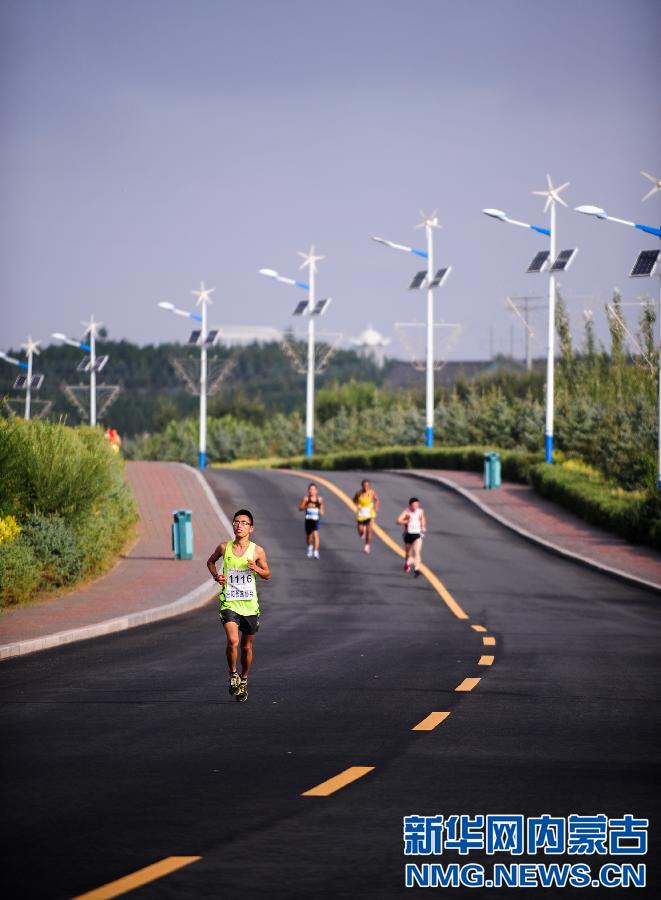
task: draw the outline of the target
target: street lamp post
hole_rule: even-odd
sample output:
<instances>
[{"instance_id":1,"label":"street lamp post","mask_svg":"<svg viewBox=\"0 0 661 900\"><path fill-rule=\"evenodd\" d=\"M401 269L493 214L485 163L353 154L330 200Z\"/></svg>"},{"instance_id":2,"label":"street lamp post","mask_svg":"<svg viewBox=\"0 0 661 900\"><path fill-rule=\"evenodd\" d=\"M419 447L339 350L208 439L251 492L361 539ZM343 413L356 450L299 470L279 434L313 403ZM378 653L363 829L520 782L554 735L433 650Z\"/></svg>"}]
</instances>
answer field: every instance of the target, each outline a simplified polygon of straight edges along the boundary
<instances>
[{"instance_id":1,"label":"street lamp post","mask_svg":"<svg viewBox=\"0 0 661 900\"><path fill-rule=\"evenodd\" d=\"M171 302L159 302L157 306L176 315L192 319L201 324L200 333L195 342L200 346L200 394L199 417L199 440L198 463L200 469L206 468L207 418L207 345L208 332L207 319L207 306L213 302L209 295L214 292L216 288L206 288L202 281L199 290L190 292L197 297L196 304L201 306L201 315L177 308Z\"/></svg>"},{"instance_id":2,"label":"street lamp post","mask_svg":"<svg viewBox=\"0 0 661 900\"><path fill-rule=\"evenodd\" d=\"M38 347L39 341L33 341L29 335L27 343L20 345L25 349L27 357L27 362L12 357L0 351L0 359L27 371L25 386L26 391L24 415L25 420L29 420L31 413L31 390L33 353L39 353Z\"/></svg>"},{"instance_id":3,"label":"street lamp post","mask_svg":"<svg viewBox=\"0 0 661 900\"><path fill-rule=\"evenodd\" d=\"M575 207L575 211L601 219L611 221L634 228L661 239L661 229L610 216L600 207L589 205ZM658 392L658 446L657 450L658 462L658 473L657 486L661 491L661 277L659 277L659 299L657 313L657 321L659 345L658 352L658 377L659 381ZM631 273L631 277L646 277L656 274L661 276L659 269L659 251L645 251L639 255L638 260ZM643 171L645 177L655 182L655 186L643 197L644 201L661 189L661 180L657 180ZM638 266L639 260L643 264Z\"/></svg>"},{"instance_id":4,"label":"street lamp post","mask_svg":"<svg viewBox=\"0 0 661 900\"><path fill-rule=\"evenodd\" d=\"M549 237L550 245L550 253L548 305L546 394L545 433L545 458L547 463L553 463L554 399L555 306L556 292L555 276L557 255L556 215L556 204L568 205L558 194L569 185L568 181L555 189L547 173L547 190L531 192L532 194L546 197L544 212L550 208L550 228L534 225L509 218L503 211L494 209L483 209L483 213L504 222L526 228Z\"/></svg>"},{"instance_id":5,"label":"street lamp post","mask_svg":"<svg viewBox=\"0 0 661 900\"><path fill-rule=\"evenodd\" d=\"M433 230L440 227L435 209L430 216L421 211L422 220L415 228L425 228L427 250L401 245L376 236L371 239L391 248L414 254L427 260L427 269L425 274L413 282L412 287L426 287L427 298L426 315L426 386L425 441L427 447L433 447L434 441L434 288L439 287L449 273L450 268L443 270L443 275L434 277L434 257Z\"/></svg>"},{"instance_id":6,"label":"street lamp post","mask_svg":"<svg viewBox=\"0 0 661 900\"><path fill-rule=\"evenodd\" d=\"M96 335L102 323L95 321L92 315L90 321L80 323L86 326L85 334L89 334L89 343L69 338L66 334L59 332L52 333L52 337L68 345L82 350L90 354L90 403L89 407L90 425L96 426Z\"/></svg>"},{"instance_id":7,"label":"street lamp post","mask_svg":"<svg viewBox=\"0 0 661 900\"><path fill-rule=\"evenodd\" d=\"M315 317L326 310L329 300L316 302L316 262L325 258L314 253L314 244L308 253L298 251L298 255L304 260L299 269L308 268L309 283L286 277L281 275L275 270L266 268L259 270L260 274L285 284L291 285L308 291L308 301L298 305L294 312L295 316L307 314L308 320L307 366L306 383L306 442L305 453L307 457L312 456L314 447L314 406L315 384L316 355L315 344Z\"/></svg>"}]
</instances>

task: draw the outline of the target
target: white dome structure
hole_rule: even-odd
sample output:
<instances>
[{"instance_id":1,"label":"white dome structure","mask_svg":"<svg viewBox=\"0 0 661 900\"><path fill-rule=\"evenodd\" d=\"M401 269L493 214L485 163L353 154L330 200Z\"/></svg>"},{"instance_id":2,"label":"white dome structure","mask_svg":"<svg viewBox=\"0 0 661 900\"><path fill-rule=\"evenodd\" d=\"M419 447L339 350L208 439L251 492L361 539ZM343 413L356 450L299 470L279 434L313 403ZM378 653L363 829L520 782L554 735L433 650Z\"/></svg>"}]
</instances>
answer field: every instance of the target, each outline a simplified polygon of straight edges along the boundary
<instances>
[{"instance_id":1,"label":"white dome structure","mask_svg":"<svg viewBox=\"0 0 661 900\"><path fill-rule=\"evenodd\" d=\"M391 339L385 337L373 328L371 322L367 328L357 338L350 338L350 343L358 349L359 354L365 358L372 359L379 368L382 368L384 364L384 348L391 343Z\"/></svg>"}]
</instances>

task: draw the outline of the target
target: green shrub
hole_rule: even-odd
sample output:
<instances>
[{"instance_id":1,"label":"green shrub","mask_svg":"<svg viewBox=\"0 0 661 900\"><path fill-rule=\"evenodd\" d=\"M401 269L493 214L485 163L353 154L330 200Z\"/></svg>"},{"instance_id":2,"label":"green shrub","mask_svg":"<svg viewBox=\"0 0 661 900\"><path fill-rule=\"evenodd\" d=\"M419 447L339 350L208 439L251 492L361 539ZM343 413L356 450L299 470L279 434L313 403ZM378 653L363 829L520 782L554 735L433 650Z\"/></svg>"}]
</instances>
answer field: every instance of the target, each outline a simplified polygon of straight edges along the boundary
<instances>
[{"instance_id":1,"label":"green shrub","mask_svg":"<svg viewBox=\"0 0 661 900\"><path fill-rule=\"evenodd\" d=\"M39 584L41 576L41 567L30 544L23 535L19 535L15 540L0 544L0 606L4 607L14 604L25 602L33 595Z\"/></svg>"},{"instance_id":2,"label":"green shrub","mask_svg":"<svg viewBox=\"0 0 661 900\"><path fill-rule=\"evenodd\" d=\"M51 425L37 420L29 421L14 418L0 421L0 463L2 474L0 481L0 511L5 515L14 514L21 522L30 514L58 515L70 521L80 510L91 506L107 493L112 481L115 456L104 441L100 429L73 429L63 425Z\"/></svg>"},{"instance_id":3,"label":"green shrub","mask_svg":"<svg viewBox=\"0 0 661 900\"><path fill-rule=\"evenodd\" d=\"M99 428L80 427L75 429L60 425L11 419L0 421L0 517L15 516L22 531L15 540L0 545L17 546L16 552L6 557L6 572L0 572L1 595L4 603L21 602L38 590L46 590L73 584L86 575L102 570L126 541L137 518L137 507L129 487L123 477L123 461L111 451Z\"/></svg>"},{"instance_id":4,"label":"green shrub","mask_svg":"<svg viewBox=\"0 0 661 900\"><path fill-rule=\"evenodd\" d=\"M137 519L135 501L128 485L124 480L119 479L100 506L89 510L79 517L74 526L83 558L83 575L97 575L105 569L114 555L121 550L133 531L133 526Z\"/></svg>"},{"instance_id":5,"label":"green shrub","mask_svg":"<svg viewBox=\"0 0 661 900\"><path fill-rule=\"evenodd\" d=\"M22 537L31 547L41 573L40 586L44 588L58 587L74 583L82 575L84 564L83 555L76 532L59 516L44 517L36 514L28 519L22 531Z\"/></svg>"},{"instance_id":6,"label":"green shrub","mask_svg":"<svg viewBox=\"0 0 661 900\"><path fill-rule=\"evenodd\" d=\"M631 541L648 543L661 550L661 530L658 510L651 509L649 500L643 491L626 491L607 481L594 470L586 472L569 465L549 465L544 463L533 467L530 472L531 482L538 493L562 505L588 522L614 532Z\"/></svg>"}]
</instances>

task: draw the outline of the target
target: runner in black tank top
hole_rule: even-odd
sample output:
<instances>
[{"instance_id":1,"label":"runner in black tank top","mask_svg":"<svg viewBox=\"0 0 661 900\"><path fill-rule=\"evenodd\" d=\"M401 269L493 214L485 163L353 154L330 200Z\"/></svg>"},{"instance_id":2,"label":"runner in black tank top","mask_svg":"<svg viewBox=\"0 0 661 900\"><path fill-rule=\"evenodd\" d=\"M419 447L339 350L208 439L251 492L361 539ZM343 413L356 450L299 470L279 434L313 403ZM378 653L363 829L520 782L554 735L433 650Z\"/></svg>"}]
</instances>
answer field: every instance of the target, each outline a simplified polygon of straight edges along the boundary
<instances>
[{"instance_id":1,"label":"runner in black tank top","mask_svg":"<svg viewBox=\"0 0 661 900\"><path fill-rule=\"evenodd\" d=\"M307 558L319 559L319 549L320 545L319 532L320 522L321 518L324 514L324 500L319 496L317 487L315 483L310 483L308 487L308 493L301 499L298 509L305 512L305 528L307 548Z\"/></svg>"}]
</instances>

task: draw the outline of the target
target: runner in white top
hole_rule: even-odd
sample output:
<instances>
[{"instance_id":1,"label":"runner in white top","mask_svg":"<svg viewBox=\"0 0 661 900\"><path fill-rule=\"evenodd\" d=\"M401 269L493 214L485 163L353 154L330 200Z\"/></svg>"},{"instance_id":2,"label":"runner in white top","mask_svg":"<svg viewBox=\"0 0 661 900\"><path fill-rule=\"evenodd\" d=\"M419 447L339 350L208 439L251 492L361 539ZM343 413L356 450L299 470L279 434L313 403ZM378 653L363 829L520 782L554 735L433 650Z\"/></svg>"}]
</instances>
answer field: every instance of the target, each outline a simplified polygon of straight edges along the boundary
<instances>
[{"instance_id":1,"label":"runner in white top","mask_svg":"<svg viewBox=\"0 0 661 900\"><path fill-rule=\"evenodd\" d=\"M414 577L418 577L420 573L422 540L427 527L425 514L418 498L411 497L407 508L403 511L397 519L397 523L404 526L404 532L403 537L405 553L405 560L404 571L408 574L411 570L411 557L413 557L413 565Z\"/></svg>"}]
</instances>

